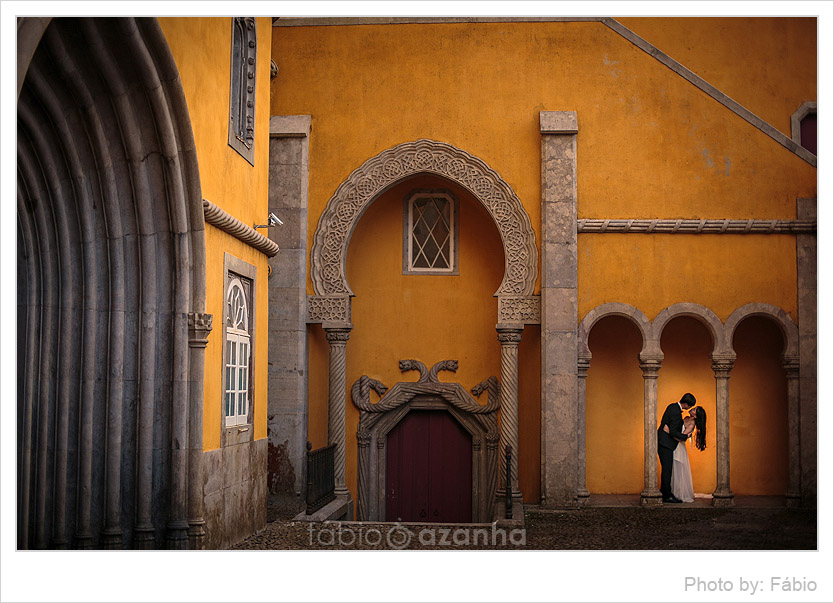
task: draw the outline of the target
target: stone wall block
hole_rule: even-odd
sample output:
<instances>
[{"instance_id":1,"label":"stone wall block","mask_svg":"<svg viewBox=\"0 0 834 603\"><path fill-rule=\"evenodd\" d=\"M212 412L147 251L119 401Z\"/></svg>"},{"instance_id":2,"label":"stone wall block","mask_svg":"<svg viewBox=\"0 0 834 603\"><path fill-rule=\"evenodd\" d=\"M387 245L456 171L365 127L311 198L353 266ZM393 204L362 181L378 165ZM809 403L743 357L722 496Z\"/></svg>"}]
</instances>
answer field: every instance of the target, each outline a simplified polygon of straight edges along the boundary
<instances>
[{"instance_id":1,"label":"stone wall block","mask_svg":"<svg viewBox=\"0 0 834 603\"><path fill-rule=\"evenodd\" d=\"M298 283L305 282L306 276L306 251L299 249L280 248L282 249L276 257L280 258L272 268L272 273L269 278L270 286L270 290L277 289L297 288Z\"/></svg>"},{"instance_id":2,"label":"stone wall block","mask_svg":"<svg viewBox=\"0 0 834 603\"><path fill-rule=\"evenodd\" d=\"M544 253L549 254L549 257L558 257L573 258L574 262L545 262L543 266L542 281L542 289L563 288L567 288L576 289L578 280L576 267L577 245L575 241L570 243L543 242Z\"/></svg>"},{"instance_id":3,"label":"stone wall block","mask_svg":"<svg viewBox=\"0 0 834 603\"><path fill-rule=\"evenodd\" d=\"M204 453L203 490L206 496L220 491L223 486L222 457L221 449L215 449Z\"/></svg>"}]
</instances>

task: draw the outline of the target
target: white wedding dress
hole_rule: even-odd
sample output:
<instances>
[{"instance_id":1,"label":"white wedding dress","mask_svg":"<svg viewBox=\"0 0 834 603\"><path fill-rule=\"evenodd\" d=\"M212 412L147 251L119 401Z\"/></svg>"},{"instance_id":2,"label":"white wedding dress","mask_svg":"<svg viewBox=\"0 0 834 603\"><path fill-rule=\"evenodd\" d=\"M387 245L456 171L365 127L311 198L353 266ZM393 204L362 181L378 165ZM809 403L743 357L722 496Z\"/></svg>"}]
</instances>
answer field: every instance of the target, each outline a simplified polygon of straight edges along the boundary
<instances>
[{"instance_id":1,"label":"white wedding dress","mask_svg":"<svg viewBox=\"0 0 834 603\"><path fill-rule=\"evenodd\" d=\"M673 455L673 464L671 480L671 484L672 494L684 502L694 502L694 491L691 471L686 442L681 442L675 449Z\"/></svg>"}]
</instances>

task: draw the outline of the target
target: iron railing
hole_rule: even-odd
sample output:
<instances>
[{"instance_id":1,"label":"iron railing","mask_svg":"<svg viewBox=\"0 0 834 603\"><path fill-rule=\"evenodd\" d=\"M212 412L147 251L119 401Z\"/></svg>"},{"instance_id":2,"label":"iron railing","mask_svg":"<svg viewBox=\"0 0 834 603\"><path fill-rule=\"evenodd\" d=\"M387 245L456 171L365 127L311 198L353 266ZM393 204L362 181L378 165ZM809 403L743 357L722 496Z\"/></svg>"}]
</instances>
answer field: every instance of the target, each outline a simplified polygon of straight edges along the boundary
<instances>
[{"instance_id":1,"label":"iron railing","mask_svg":"<svg viewBox=\"0 0 834 603\"><path fill-rule=\"evenodd\" d=\"M334 473L335 443L316 450L312 450L312 444L308 441L306 445L307 451L306 513L310 515L335 499L335 482Z\"/></svg>"}]
</instances>

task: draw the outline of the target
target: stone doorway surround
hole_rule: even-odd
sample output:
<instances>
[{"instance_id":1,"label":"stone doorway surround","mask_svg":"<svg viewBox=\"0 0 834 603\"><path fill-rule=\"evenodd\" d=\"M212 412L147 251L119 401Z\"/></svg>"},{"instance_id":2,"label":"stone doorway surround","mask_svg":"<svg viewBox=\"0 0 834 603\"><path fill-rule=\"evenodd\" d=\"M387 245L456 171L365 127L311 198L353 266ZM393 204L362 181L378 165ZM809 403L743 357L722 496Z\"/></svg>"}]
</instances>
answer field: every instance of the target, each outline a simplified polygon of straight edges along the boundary
<instances>
[{"instance_id":1,"label":"stone doorway surround","mask_svg":"<svg viewBox=\"0 0 834 603\"><path fill-rule=\"evenodd\" d=\"M439 175L465 188L481 203L493 219L502 239L505 259L504 277L495 295L498 299L497 333L501 348L500 437L502 447L509 444L514 452L511 462L512 497L520 501L521 495L518 485L518 348L525 324L538 324L540 320L540 298L532 294L538 273L537 247L529 216L510 186L483 161L447 143L422 139L395 146L370 159L352 173L338 188L320 217L311 250L311 277L315 294L308 297L307 324L323 324L329 344L329 381L328 442L336 445L336 494L349 501L349 494L345 484L345 382L346 348L353 326L350 321L351 290L346 277L346 255L351 235L362 214L381 194L402 180L421 174ZM506 488L503 456L499 461L501 490Z\"/></svg>"},{"instance_id":2,"label":"stone doorway surround","mask_svg":"<svg viewBox=\"0 0 834 603\"><path fill-rule=\"evenodd\" d=\"M487 404L481 405L458 383L441 382L436 378L439 370L457 371L457 361L449 360L438 362L429 370L418 360L400 360L400 371L420 371L418 382L399 382L389 390L380 382L363 375L351 387L352 402L360 410L360 419L357 431L358 449L358 520L363 521L384 521L386 509L386 448L388 434L412 410L444 410L449 412L472 439L472 522L488 522L493 520L494 496L497 488L498 474L498 445L499 441L497 413L499 407L498 384L496 377L491 377L472 388L472 394L477 397L486 390L488 394ZM377 403L371 403L370 395L371 388L382 397Z\"/></svg>"}]
</instances>

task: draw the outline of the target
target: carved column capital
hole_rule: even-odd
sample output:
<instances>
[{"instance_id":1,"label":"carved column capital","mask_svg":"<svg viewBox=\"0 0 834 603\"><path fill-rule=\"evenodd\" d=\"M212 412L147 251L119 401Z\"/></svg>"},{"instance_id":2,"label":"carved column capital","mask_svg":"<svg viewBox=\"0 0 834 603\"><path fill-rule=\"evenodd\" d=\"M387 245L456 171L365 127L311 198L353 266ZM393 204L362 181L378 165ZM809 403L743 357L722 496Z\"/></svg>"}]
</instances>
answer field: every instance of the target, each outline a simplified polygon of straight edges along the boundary
<instances>
[{"instance_id":1,"label":"carved column capital","mask_svg":"<svg viewBox=\"0 0 834 603\"><path fill-rule=\"evenodd\" d=\"M523 327L498 325L496 328L497 332L497 337L502 346L507 345L513 345L517 346L521 341L523 332Z\"/></svg>"},{"instance_id":2,"label":"carved column capital","mask_svg":"<svg viewBox=\"0 0 834 603\"><path fill-rule=\"evenodd\" d=\"M208 342L208 334L212 331L213 315L208 313L202 313L192 312L187 314L187 319L189 338L189 346L194 347L205 348Z\"/></svg>"},{"instance_id":3,"label":"carved column capital","mask_svg":"<svg viewBox=\"0 0 834 603\"><path fill-rule=\"evenodd\" d=\"M643 373L643 379L657 379L659 370L661 369L662 362L664 358L662 354L641 354L639 357L639 365Z\"/></svg>"},{"instance_id":4,"label":"carved column capital","mask_svg":"<svg viewBox=\"0 0 834 603\"><path fill-rule=\"evenodd\" d=\"M800 365L800 357L793 355L785 355L782 359L782 365L787 379L799 379Z\"/></svg>"},{"instance_id":5,"label":"carved column capital","mask_svg":"<svg viewBox=\"0 0 834 603\"><path fill-rule=\"evenodd\" d=\"M579 353L577 360L577 377L584 380L587 376L587 372L590 366L591 360L592 357L590 353Z\"/></svg>"},{"instance_id":6,"label":"carved column capital","mask_svg":"<svg viewBox=\"0 0 834 603\"><path fill-rule=\"evenodd\" d=\"M736 358L735 354L712 354L712 368L715 374L715 378L729 378Z\"/></svg>"},{"instance_id":7,"label":"carved column capital","mask_svg":"<svg viewBox=\"0 0 834 603\"><path fill-rule=\"evenodd\" d=\"M367 448L370 446L371 438L371 433L367 431L362 430L357 432L357 443L360 448Z\"/></svg>"},{"instance_id":8,"label":"carved column capital","mask_svg":"<svg viewBox=\"0 0 834 603\"><path fill-rule=\"evenodd\" d=\"M339 327L337 328L325 328L327 341L332 344L345 344L349 340L352 328Z\"/></svg>"}]
</instances>

